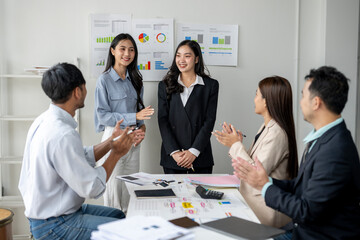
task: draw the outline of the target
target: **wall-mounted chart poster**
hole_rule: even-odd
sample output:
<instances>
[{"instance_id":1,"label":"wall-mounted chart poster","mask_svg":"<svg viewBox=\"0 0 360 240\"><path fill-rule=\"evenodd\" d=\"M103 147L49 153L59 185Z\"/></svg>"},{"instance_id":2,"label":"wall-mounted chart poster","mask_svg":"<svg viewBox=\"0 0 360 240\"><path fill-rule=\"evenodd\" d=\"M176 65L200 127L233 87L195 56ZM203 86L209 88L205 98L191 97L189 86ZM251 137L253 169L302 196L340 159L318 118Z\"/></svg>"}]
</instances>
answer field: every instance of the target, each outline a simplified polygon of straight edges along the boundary
<instances>
[{"instance_id":1,"label":"wall-mounted chart poster","mask_svg":"<svg viewBox=\"0 0 360 240\"><path fill-rule=\"evenodd\" d=\"M237 66L238 40L238 25L231 25L209 24L191 24L177 23L177 44L184 40L193 40L198 42L202 50L203 55L204 59L206 65L231 66Z\"/></svg>"},{"instance_id":2,"label":"wall-mounted chart poster","mask_svg":"<svg viewBox=\"0 0 360 240\"><path fill-rule=\"evenodd\" d=\"M112 41L118 34L123 33L131 33L131 15L111 14L91 14L91 37L90 41L91 51L90 60L91 76L97 78L105 69L107 58L108 52L110 45Z\"/></svg>"},{"instance_id":3,"label":"wall-mounted chart poster","mask_svg":"<svg viewBox=\"0 0 360 240\"><path fill-rule=\"evenodd\" d=\"M143 81L161 81L167 72L172 62L173 56L174 40L173 19L132 19L132 34L137 44L139 54L138 55L138 67L143 77Z\"/></svg>"}]
</instances>

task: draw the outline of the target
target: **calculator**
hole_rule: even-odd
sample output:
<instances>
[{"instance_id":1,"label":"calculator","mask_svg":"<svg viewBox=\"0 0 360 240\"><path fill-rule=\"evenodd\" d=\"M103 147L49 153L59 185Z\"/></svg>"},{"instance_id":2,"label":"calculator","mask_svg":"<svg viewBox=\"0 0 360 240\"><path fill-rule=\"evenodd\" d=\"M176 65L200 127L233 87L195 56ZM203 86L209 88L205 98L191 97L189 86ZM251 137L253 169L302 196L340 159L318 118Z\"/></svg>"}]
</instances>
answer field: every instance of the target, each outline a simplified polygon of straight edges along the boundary
<instances>
[{"instance_id":1,"label":"calculator","mask_svg":"<svg viewBox=\"0 0 360 240\"><path fill-rule=\"evenodd\" d=\"M209 199L220 199L222 198L224 194L223 192L215 191L207 189L206 189L200 185L199 184L196 188L196 192L202 197L200 198Z\"/></svg>"}]
</instances>

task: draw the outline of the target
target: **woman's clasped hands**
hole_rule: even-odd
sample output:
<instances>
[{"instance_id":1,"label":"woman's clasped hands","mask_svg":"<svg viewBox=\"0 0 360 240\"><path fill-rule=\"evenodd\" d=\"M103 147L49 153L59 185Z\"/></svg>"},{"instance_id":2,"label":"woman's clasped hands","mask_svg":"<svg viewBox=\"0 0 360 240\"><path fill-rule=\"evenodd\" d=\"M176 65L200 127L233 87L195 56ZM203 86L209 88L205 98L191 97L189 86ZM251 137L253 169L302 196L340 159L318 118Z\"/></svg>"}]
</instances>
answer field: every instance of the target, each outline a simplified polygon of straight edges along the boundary
<instances>
[{"instance_id":1,"label":"woman's clasped hands","mask_svg":"<svg viewBox=\"0 0 360 240\"><path fill-rule=\"evenodd\" d=\"M192 167L192 164L196 158L197 157L188 150L181 150L183 151L179 151L173 154L172 155L173 159L177 162L177 165L184 168L188 168L188 169Z\"/></svg>"}]
</instances>

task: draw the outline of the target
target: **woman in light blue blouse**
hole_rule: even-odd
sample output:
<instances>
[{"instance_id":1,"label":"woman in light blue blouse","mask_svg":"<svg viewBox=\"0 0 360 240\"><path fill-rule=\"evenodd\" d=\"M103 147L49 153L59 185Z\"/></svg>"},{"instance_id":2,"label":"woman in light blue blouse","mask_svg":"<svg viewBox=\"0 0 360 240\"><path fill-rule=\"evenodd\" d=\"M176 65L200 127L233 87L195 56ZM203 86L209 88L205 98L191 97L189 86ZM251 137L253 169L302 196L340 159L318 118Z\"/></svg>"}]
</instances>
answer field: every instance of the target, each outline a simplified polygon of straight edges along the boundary
<instances>
[{"instance_id":1,"label":"woman in light blue blouse","mask_svg":"<svg viewBox=\"0 0 360 240\"><path fill-rule=\"evenodd\" d=\"M124 119L120 127L124 128L128 126L139 127L135 132L135 140L134 145L130 151L118 161L111 176L108 180L106 190L104 194L104 205L119 208L126 212L129 199L129 195L123 182L116 179L115 176L131 174L139 171L140 144L144 138L146 129L144 122L145 119L149 119L155 110L151 106L145 107L143 103L143 84L142 77L137 67L137 61L138 53L136 44L133 38L128 34L123 33L116 36L110 45L106 67L104 72L98 79L95 92L95 127L97 132L104 131L103 140L107 139L112 133L114 127L117 121Z\"/></svg>"}]
</instances>

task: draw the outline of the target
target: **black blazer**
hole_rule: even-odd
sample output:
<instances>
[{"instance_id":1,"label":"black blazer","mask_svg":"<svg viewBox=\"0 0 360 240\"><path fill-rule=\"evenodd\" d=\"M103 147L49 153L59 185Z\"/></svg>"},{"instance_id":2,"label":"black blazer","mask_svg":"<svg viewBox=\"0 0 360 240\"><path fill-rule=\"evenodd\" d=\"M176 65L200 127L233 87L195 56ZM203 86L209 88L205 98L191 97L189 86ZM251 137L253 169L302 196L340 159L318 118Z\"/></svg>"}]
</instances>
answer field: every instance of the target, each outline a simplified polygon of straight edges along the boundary
<instances>
[{"instance_id":1,"label":"black blazer","mask_svg":"<svg viewBox=\"0 0 360 240\"><path fill-rule=\"evenodd\" d=\"M360 169L359 156L357 150L350 133L346 128L346 124L343 122L326 131L317 141L308 155L304 164L300 165L299 174L295 179L288 181L281 181L274 179L274 184L270 186L266 192L265 201L267 205L284 213L293 219L294 228L293 231L293 239L360 239Z\"/></svg>"},{"instance_id":2,"label":"black blazer","mask_svg":"<svg viewBox=\"0 0 360 240\"><path fill-rule=\"evenodd\" d=\"M210 141L211 133L215 124L217 107L219 86L218 81L210 78L203 78L204 85L195 85L193 90L187 102L185 107L184 107L179 93L173 93L170 100L167 100L166 85L162 80L158 86L158 121L160 132L162 137L161 156L161 160L160 165L167 168L185 170L185 168L179 167L170 155L173 151L192 148L199 150L200 154L193 163L193 167L209 167L214 165Z\"/></svg>"}]
</instances>

